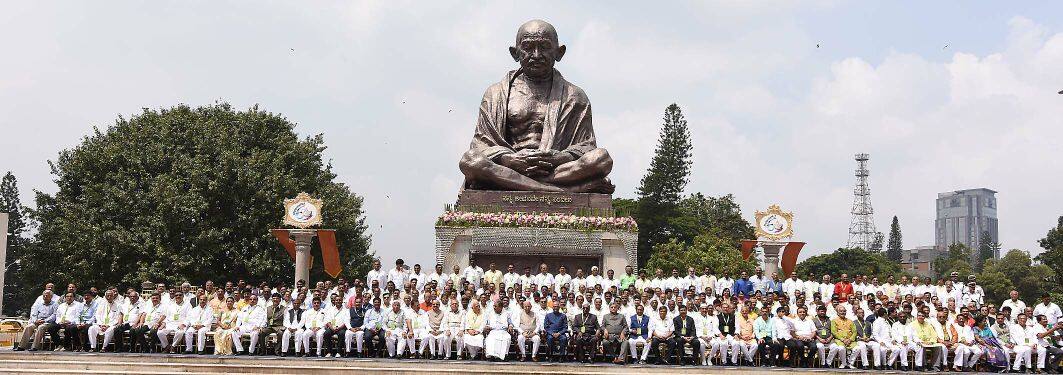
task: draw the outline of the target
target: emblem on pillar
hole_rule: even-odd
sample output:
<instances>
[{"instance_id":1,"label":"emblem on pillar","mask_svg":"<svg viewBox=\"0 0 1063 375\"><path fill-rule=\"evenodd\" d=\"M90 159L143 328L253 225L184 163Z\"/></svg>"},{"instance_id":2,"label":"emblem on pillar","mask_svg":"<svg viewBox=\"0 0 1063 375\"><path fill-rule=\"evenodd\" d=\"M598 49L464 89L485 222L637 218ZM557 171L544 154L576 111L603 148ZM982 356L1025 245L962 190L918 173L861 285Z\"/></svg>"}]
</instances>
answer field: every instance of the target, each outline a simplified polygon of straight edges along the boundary
<instances>
[{"instance_id":1,"label":"emblem on pillar","mask_svg":"<svg viewBox=\"0 0 1063 375\"><path fill-rule=\"evenodd\" d=\"M298 228L303 229L322 224L321 212L322 200L313 198L308 194L302 191L294 199L284 199L285 213L283 221L284 225L292 226Z\"/></svg>"},{"instance_id":2,"label":"emblem on pillar","mask_svg":"<svg viewBox=\"0 0 1063 375\"><path fill-rule=\"evenodd\" d=\"M325 272L332 277L337 277L342 269L339 258L339 252L334 229L311 229L322 224L322 200L314 198L302 191L294 198L284 200L284 210L283 225L288 228L270 230L272 234L276 237L289 256L295 263L295 276L296 286L300 281L309 284L309 271L313 264L313 258L310 254L314 237L318 238L321 251L321 258L324 265Z\"/></svg>"},{"instance_id":3,"label":"emblem on pillar","mask_svg":"<svg viewBox=\"0 0 1063 375\"><path fill-rule=\"evenodd\" d=\"M779 271L781 258L782 278L786 278L794 269L799 254L805 243L792 241L782 241L793 237L794 233L793 228L794 216L792 212L783 211L778 205L771 204L766 211L755 211L755 228L756 240L741 240L741 247L744 258L748 260L757 246L763 250L763 269L767 275L772 275Z\"/></svg>"}]
</instances>

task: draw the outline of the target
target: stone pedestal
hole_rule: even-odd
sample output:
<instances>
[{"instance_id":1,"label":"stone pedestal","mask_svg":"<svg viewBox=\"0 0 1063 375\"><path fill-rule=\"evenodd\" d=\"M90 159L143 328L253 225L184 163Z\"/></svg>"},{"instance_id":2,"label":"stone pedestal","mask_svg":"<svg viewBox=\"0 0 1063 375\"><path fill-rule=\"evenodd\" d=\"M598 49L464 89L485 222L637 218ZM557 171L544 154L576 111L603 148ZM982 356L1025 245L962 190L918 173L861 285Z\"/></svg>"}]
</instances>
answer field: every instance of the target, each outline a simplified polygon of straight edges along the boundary
<instances>
[{"instance_id":1,"label":"stone pedestal","mask_svg":"<svg viewBox=\"0 0 1063 375\"><path fill-rule=\"evenodd\" d=\"M456 265L461 269L473 263L486 269L492 261L500 270L512 263L520 273L524 267L530 267L533 274L538 273L538 265L544 263L555 273L559 265L565 265L573 275L578 267L589 273L591 265L600 267L603 275L611 268L619 276L627 265L637 266L637 232L621 230L585 230L537 227L533 226L467 226L455 227L440 225L436 227L436 260L448 272ZM485 213L530 213L565 214L595 217L613 217L611 196L607 194L588 194L466 190L461 193L453 209L457 211Z\"/></svg>"},{"instance_id":2,"label":"stone pedestal","mask_svg":"<svg viewBox=\"0 0 1063 375\"><path fill-rule=\"evenodd\" d=\"M759 244L763 251L764 260L763 265L764 275L769 276L777 273L779 269L779 261L783 248L786 246L787 242L760 242ZM779 279L784 279L789 276L784 275Z\"/></svg>"}]
</instances>

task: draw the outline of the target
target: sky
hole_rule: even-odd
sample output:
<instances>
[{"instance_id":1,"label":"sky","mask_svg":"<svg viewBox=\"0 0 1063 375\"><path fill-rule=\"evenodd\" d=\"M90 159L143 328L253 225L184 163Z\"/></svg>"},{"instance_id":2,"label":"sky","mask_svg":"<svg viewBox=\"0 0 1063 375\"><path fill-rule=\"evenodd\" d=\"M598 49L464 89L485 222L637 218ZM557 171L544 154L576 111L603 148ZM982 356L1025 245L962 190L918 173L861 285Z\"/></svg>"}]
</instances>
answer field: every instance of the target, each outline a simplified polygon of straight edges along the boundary
<instances>
[{"instance_id":1,"label":"sky","mask_svg":"<svg viewBox=\"0 0 1063 375\"><path fill-rule=\"evenodd\" d=\"M32 190L56 191L47 162L94 131L143 109L228 102L241 109L256 105L294 121L301 136L323 134L337 179L365 198L365 213L374 250L386 265L401 256L409 263L430 264L434 258L434 220L457 195L462 179L456 163L469 144L483 90L516 66L507 53L519 24L538 17L554 24L568 52L557 66L567 79L583 88L592 102L598 143L613 155L616 197L633 197L652 156L665 106L677 102L688 120L694 147L689 193L735 194L746 218L774 203L795 214L795 240L807 242L802 259L846 245L853 201L855 153L870 153L870 185L877 229L887 233L892 215L899 218L906 248L932 244L936 193L983 186L997 191L1000 239L1005 249L1018 248L1038 253L1037 243L1063 213L1063 161L1063 33L1062 2L914 1L864 2L821 1L593 2L230 1L2 2L0 12L0 172L10 170L19 178L23 204L32 204Z\"/></svg>"}]
</instances>

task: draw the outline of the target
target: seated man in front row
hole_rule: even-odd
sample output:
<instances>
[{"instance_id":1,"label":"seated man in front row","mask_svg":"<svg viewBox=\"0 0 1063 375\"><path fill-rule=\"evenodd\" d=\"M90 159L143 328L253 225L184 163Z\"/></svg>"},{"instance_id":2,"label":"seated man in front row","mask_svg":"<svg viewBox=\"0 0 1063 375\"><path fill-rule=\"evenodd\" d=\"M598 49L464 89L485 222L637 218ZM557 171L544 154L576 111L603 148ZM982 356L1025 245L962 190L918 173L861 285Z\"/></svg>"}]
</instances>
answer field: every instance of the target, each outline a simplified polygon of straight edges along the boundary
<instances>
[{"instance_id":1,"label":"seated man in front row","mask_svg":"<svg viewBox=\"0 0 1063 375\"><path fill-rule=\"evenodd\" d=\"M567 48L559 43L555 28L545 21L533 20L522 25L518 31L515 46L510 47L510 54L522 66L518 70L509 72L501 82L494 84L487 89L482 100L474 136L469 150L462 156L459 166L466 178L465 188L485 190L513 190L555 192L612 193L615 188L606 177L612 169L612 159L605 150L597 147L592 124L590 102L583 90L567 81L554 68L554 63L561 60Z\"/></svg>"}]
</instances>

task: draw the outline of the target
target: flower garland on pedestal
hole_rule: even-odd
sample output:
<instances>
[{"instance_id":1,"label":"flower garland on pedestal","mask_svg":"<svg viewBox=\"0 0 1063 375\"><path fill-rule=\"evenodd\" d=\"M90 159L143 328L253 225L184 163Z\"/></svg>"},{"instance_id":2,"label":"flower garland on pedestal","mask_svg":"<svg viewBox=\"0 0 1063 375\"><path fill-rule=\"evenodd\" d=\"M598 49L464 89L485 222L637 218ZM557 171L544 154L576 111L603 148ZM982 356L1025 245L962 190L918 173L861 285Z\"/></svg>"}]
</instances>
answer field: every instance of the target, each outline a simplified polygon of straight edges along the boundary
<instances>
[{"instance_id":1,"label":"flower garland on pedestal","mask_svg":"<svg viewBox=\"0 0 1063 375\"><path fill-rule=\"evenodd\" d=\"M588 231L592 230L638 232L637 224L632 217L613 217L581 216L565 214L504 212L490 213L485 213L454 211L447 211L437 219L436 225L447 227L526 227L583 230Z\"/></svg>"}]
</instances>

